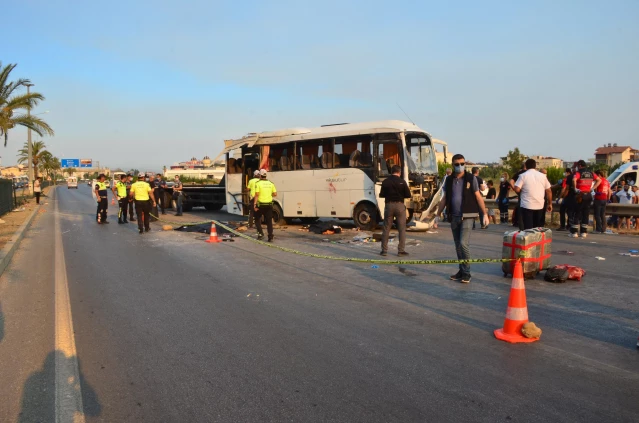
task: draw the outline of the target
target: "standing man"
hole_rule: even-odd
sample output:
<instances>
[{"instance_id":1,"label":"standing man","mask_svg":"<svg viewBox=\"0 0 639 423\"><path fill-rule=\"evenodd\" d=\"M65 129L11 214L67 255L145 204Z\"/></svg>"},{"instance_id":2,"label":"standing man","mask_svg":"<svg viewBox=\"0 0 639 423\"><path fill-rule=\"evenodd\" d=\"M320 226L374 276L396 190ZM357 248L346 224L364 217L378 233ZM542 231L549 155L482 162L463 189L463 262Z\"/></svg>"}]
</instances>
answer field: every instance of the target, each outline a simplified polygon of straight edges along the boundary
<instances>
[{"instance_id":1,"label":"standing man","mask_svg":"<svg viewBox=\"0 0 639 423\"><path fill-rule=\"evenodd\" d=\"M589 211L592 200L592 196L591 191L594 180L600 178L587 168L584 160L578 160L578 170L574 172L572 180L575 191L575 198L576 202L570 219L571 229L570 237L575 238L579 237L579 233L581 228L581 237L586 239L589 220Z\"/></svg>"},{"instance_id":2,"label":"standing man","mask_svg":"<svg viewBox=\"0 0 639 423\"><path fill-rule=\"evenodd\" d=\"M183 185L179 179L179 175L175 175L173 189L173 199L176 203L176 212L175 216L182 216L183 210Z\"/></svg>"},{"instance_id":3,"label":"standing man","mask_svg":"<svg viewBox=\"0 0 639 423\"><path fill-rule=\"evenodd\" d=\"M521 230L523 230L523 222L521 216L519 212L520 202L520 197L517 193L517 203L513 211L512 218L512 222L513 226L517 227ZM515 191L515 184L518 179L520 175L526 171L525 163L521 165L521 170L514 174L514 176L510 179L509 183L513 191Z\"/></svg>"},{"instance_id":4,"label":"standing man","mask_svg":"<svg viewBox=\"0 0 639 423\"><path fill-rule=\"evenodd\" d=\"M153 187L154 195L161 209L161 212L164 216L166 206L164 196L166 185L166 181L162 180L162 175L158 173L153 183Z\"/></svg>"},{"instance_id":5,"label":"standing man","mask_svg":"<svg viewBox=\"0 0 639 423\"><path fill-rule=\"evenodd\" d=\"M255 187L256 183L260 180L260 171L255 169L254 173L254 177L248 181L247 187L249 191L249 209L248 228L252 228L254 223L254 206L253 208L255 193Z\"/></svg>"},{"instance_id":6,"label":"standing man","mask_svg":"<svg viewBox=\"0 0 639 423\"><path fill-rule=\"evenodd\" d=\"M617 202L620 204L635 204L636 196L634 192L630 189L630 185L624 183L623 189L619 191L615 194L617 198ZM620 229L622 224L625 220L625 225L628 232L631 228L631 215L626 215L624 216L619 216L617 223L617 229Z\"/></svg>"},{"instance_id":7,"label":"standing man","mask_svg":"<svg viewBox=\"0 0 639 423\"><path fill-rule=\"evenodd\" d=\"M113 193L117 198L119 207L118 216L118 224L128 223L127 216L127 211L129 203L129 197L127 194L126 181L126 177L124 174L120 176L120 181L116 182L112 189Z\"/></svg>"},{"instance_id":8,"label":"standing man","mask_svg":"<svg viewBox=\"0 0 639 423\"><path fill-rule=\"evenodd\" d=\"M483 180L479 175L479 167L474 167L471 169L473 175L477 180L479 187L480 194L488 189L487 188ZM482 230L487 228L487 224L484 224L484 217L487 213L487 210L479 210L479 219ZM475 227L475 222L473 222L473 230Z\"/></svg>"},{"instance_id":9,"label":"standing man","mask_svg":"<svg viewBox=\"0 0 639 423\"><path fill-rule=\"evenodd\" d=\"M497 201L499 205L500 217L500 224L507 224L509 217L508 205L509 201L509 192L511 188L508 179L508 175L505 171L500 178L499 193L497 197Z\"/></svg>"},{"instance_id":10,"label":"standing man","mask_svg":"<svg viewBox=\"0 0 639 423\"><path fill-rule=\"evenodd\" d=\"M536 170L536 161L533 159L528 159L525 163L526 171L520 175L515 184L514 191L520 195L520 202L519 213L523 223L523 230L544 226L546 211L552 212L552 197L551 186L545 174Z\"/></svg>"},{"instance_id":11,"label":"standing man","mask_svg":"<svg viewBox=\"0 0 639 423\"><path fill-rule=\"evenodd\" d=\"M130 196L130 190L133 183L133 177L131 174L127 174L126 183L126 195L128 203L129 216L129 220L132 222L136 221L133 214L133 201L131 197Z\"/></svg>"},{"instance_id":12,"label":"standing man","mask_svg":"<svg viewBox=\"0 0 639 423\"><path fill-rule=\"evenodd\" d=\"M382 237L382 250L380 255L387 256L389 234L395 217L398 231L399 242L398 247L398 256L405 256L410 255L405 251L406 233L406 207L404 203L404 199L412 197L407 183L401 177L401 167L395 164L391 169L391 175L384 180L382 184L379 196L385 199L384 218L384 225Z\"/></svg>"},{"instance_id":13,"label":"standing man","mask_svg":"<svg viewBox=\"0 0 639 423\"><path fill-rule=\"evenodd\" d=\"M479 185L476 178L471 174L465 172L465 157L460 154L455 154L452 159L454 170L454 175L446 180L442 199L435 215L440 215L445 206L448 211L448 221L450 222L458 260L469 260L471 257L469 243L473 222L479 215L480 210L485 209L485 204L479 190ZM463 283L471 283L470 263L463 262L459 264L459 271L450 277L451 280L457 280Z\"/></svg>"},{"instance_id":14,"label":"standing man","mask_svg":"<svg viewBox=\"0 0 639 423\"><path fill-rule=\"evenodd\" d=\"M609 182L606 178L606 172L602 170L598 170L594 172L598 178L593 187L595 192L594 205L594 218L596 227L595 230L601 234L605 233L607 224L606 217L606 208L611 196L610 186Z\"/></svg>"},{"instance_id":15,"label":"standing man","mask_svg":"<svg viewBox=\"0 0 639 423\"><path fill-rule=\"evenodd\" d=\"M33 189L36 200L36 204L40 204L40 197L42 192L41 185L41 177L37 177L34 182L34 187Z\"/></svg>"},{"instance_id":16,"label":"standing man","mask_svg":"<svg viewBox=\"0 0 639 423\"><path fill-rule=\"evenodd\" d=\"M96 183L94 190L97 202L96 220L98 224L108 224L107 218L108 202L108 187L106 183L105 184L106 177L104 174L100 174Z\"/></svg>"},{"instance_id":17,"label":"standing man","mask_svg":"<svg viewBox=\"0 0 639 423\"><path fill-rule=\"evenodd\" d=\"M139 233L142 234L150 231L150 216L151 204L155 207L156 203L151 186L145 180L145 175L141 172L138 177L138 181L132 184L130 193L130 197L135 200L135 205L138 222Z\"/></svg>"},{"instance_id":18,"label":"standing man","mask_svg":"<svg viewBox=\"0 0 639 423\"><path fill-rule=\"evenodd\" d=\"M273 197L277 197L277 193L275 185L267 179L267 173L265 169L260 169L260 180L255 185L254 214L256 228L258 233L258 240L262 239L264 235L261 224L261 219L263 215L267 226L268 236L268 242L272 242L274 237L273 232L272 214L273 208Z\"/></svg>"},{"instance_id":19,"label":"standing man","mask_svg":"<svg viewBox=\"0 0 639 423\"><path fill-rule=\"evenodd\" d=\"M558 197L557 204L560 205L560 227L556 230L560 231L564 231L568 230L567 221L569 225L570 219L570 209L575 202L574 199L574 191L572 181L572 168L566 168L563 175L562 188ZM566 218L568 215L568 221Z\"/></svg>"}]
</instances>

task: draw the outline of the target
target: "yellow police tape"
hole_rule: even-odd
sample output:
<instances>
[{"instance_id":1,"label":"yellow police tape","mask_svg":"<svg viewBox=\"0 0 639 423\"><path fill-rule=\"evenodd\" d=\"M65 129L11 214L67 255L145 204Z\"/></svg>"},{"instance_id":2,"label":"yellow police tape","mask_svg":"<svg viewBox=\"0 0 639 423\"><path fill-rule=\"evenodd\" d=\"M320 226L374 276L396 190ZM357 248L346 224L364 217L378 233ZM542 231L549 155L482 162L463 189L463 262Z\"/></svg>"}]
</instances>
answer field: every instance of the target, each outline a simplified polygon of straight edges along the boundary
<instances>
[{"instance_id":1,"label":"yellow police tape","mask_svg":"<svg viewBox=\"0 0 639 423\"><path fill-rule=\"evenodd\" d=\"M482 263L500 263L513 261L517 259L491 259L447 260L388 260L338 257L311 253L300 251L255 239L249 236L236 231L229 227L215 220L209 220L201 222L187 224L167 221L159 218L152 214L150 215L162 222L171 223L182 226L193 226L211 222L237 236L264 246L277 249L286 252L309 257L331 260L352 262L376 264L387 265L423 265L446 264L456 264L465 263L469 264Z\"/></svg>"}]
</instances>

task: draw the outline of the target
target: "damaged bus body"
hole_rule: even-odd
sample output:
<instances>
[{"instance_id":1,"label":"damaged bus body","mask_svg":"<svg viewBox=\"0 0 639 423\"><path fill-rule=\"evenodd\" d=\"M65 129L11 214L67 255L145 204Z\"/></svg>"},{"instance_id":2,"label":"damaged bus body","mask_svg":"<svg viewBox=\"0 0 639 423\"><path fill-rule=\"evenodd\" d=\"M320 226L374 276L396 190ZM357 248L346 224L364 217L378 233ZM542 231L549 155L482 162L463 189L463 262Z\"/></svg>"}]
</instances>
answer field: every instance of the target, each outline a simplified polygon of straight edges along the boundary
<instances>
[{"instance_id":1,"label":"damaged bus body","mask_svg":"<svg viewBox=\"0 0 639 423\"><path fill-rule=\"evenodd\" d=\"M373 229L380 222L385 200L379 196L382 181L389 176L391 167L398 164L403 170L401 175L409 184L412 197L406 200L409 218L426 209L437 189L438 182L437 173L438 169L434 142L429 134L412 123L394 120L366 123L326 125L318 128L297 128L259 133L251 133L241 139L225 141L225 148L220 155L226 154L226 205L229 213L247 216L249 196L246 186L256 169L266 169L269 173L268 177L277 187L278 195L275 199L273 217L276 225L299 217L306 224L322 218L353 219L359 228ZM443 147L446 155L446 143L437 140Z\"/></svg>"}]
</instances>

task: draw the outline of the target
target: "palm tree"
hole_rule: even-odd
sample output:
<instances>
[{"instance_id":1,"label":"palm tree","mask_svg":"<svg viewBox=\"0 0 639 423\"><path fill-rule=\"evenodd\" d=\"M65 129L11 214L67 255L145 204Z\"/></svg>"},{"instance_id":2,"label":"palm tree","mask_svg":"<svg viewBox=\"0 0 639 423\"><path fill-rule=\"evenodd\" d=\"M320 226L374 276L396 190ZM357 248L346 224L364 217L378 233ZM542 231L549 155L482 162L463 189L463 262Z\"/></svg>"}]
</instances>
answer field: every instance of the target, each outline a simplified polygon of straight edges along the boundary
<instances>
[{"instance_id":1,"label":"palm tree","mask_svg":"<svg viewBox=\"0 0 639 423\"><path fill-rule=\"evenodd\" d=\"M51 177L53 175L52 179L55 181L56 177L56 172L61 168L61 164L59 159L51 154L50 152L46 151L42 154L40 168L43 173L46 173L47 177Z\"/></svg>"},{"instance_id":2,"label":"palm tree","mask_svg":"<svg viewBox=\"0 0 639 423\"><path fill-rule=\"evenodd\" d=\"M67 168L66 167L65 172L70 176L77 171L75 170L77 169L70 167L72 168Z\"/></svg>"},{"instance_id":3,"label":"palm tree","mask_svg":"<svg viewBox=\"0 0 639 423\"><path fill-rule=\"evenodd\" d=\"M9 77L11 72L16 66L16 64L9 64L3 67L0 61L0 136L4 136L4 145L6 148L8 137L8 131L18 126L22 126L32 130L41 136L48 135L54 135L53 129L42 119L34 115L29 115L25 112L32 109L41 101L44 100L44 96L36 92L32 92L28 94L17 94L16 89L27 86L30 82L28 79L19 79L15 81L9 82Z\"/></svg>"},{"instance_id":4,"label":"palm tree","mask_svg":"<svg viewBox=\"0 0 639 423\"><path fill-rule=\"evenodd\" d=\"M43 161L43 155L48 152L46 149L46 144L42 141L36 141L32 143L32 163L34 170L36 179L38 176L39 163ZM18 163L23 164L28 163L28 142L25 142L23 148L18 151Z\"/></svg>"}]
</instances>

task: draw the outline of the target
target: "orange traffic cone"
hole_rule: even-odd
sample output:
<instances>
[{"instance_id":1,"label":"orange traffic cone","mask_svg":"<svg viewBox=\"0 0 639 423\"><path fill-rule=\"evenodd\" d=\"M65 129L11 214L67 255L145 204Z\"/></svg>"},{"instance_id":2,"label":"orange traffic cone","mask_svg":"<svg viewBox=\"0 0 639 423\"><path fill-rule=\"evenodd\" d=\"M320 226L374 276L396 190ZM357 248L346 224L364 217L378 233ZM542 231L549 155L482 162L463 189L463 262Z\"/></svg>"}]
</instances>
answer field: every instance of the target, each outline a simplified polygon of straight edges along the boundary
<instances>
[{"instance_id":1,"label":"orange traffic cone","mask_svg":"<svg viewBox=\"0 0 639 423\"><path fill-rule=\"evenodd\" d=\"M503 329L496 329L494 332L495 337L500 340L512 343L533 342L539 340L539 338L527 338L522 335L522 328L524 324L528 322L528 313L526 299L522 262L518 259L514 268L513 277L506 316L504 323Z\"/></svg>"},{"instance_id":2,"label":"orange traffic cone","mask_svg":"<svg viewBox=\"0 0 639 423\"><path fill-rule=\"evenodd\" d=\"M216 227L213 221L211 224L210 236L209 239L204 242L211 243L216 243L223 242L219 239L218 238L216 228Z\"/></svg>"}]
</instances>

